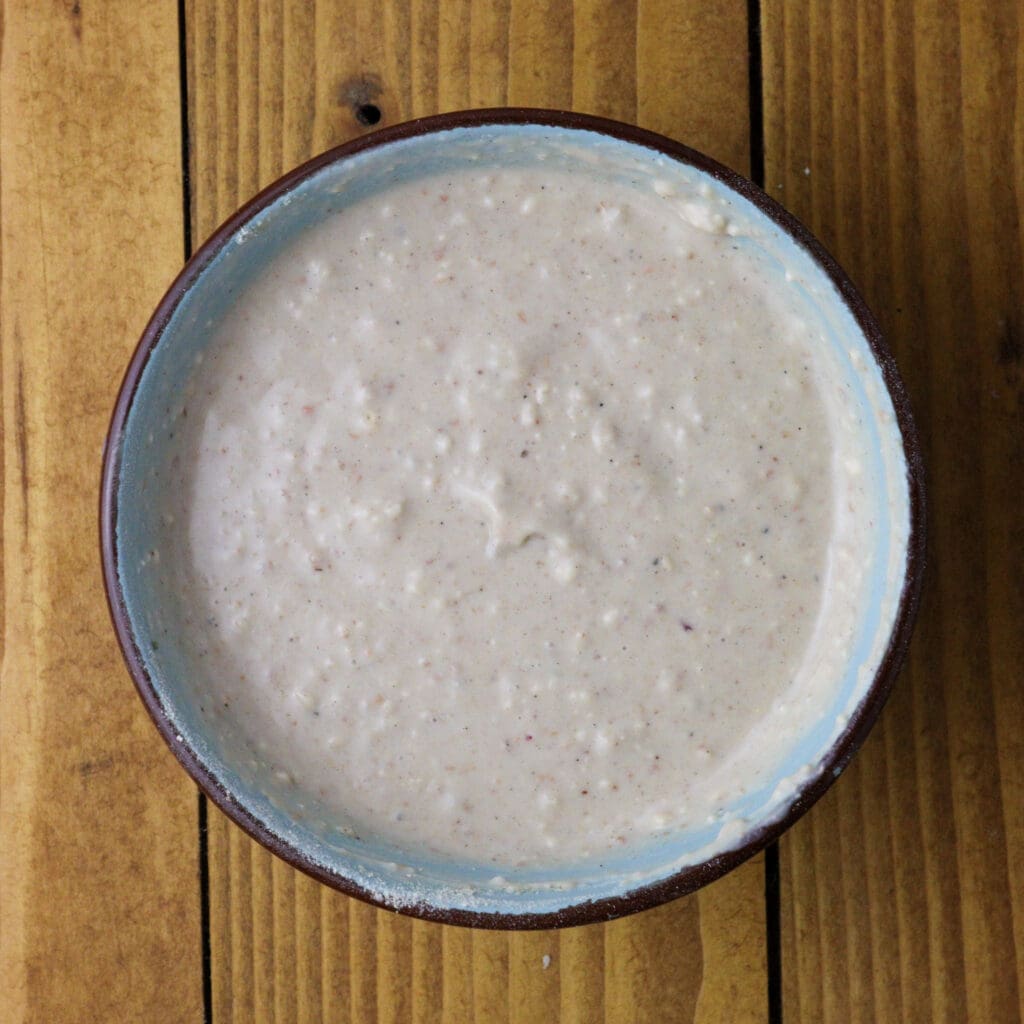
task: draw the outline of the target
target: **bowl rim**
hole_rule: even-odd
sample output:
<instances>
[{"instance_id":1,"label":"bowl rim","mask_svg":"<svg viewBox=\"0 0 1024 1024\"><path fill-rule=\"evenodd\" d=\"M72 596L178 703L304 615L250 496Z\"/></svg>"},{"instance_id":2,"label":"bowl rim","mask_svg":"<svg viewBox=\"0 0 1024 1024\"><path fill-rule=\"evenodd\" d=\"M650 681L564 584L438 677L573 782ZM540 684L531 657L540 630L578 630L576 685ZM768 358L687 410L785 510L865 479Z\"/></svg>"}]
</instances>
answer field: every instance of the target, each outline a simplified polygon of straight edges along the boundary
<instances>
[{"instance_id":1,"label":"bowl rim","mask_svg":"<svg viewBox=\"0 0 1024 1024\"><path fill-rule=\"evenodd\" d=\"M719 878L773 842L816 803L845 768L880 715L903 663L920 601L926 558L926 507L922 453L906 390L875 318L846 273L806 226L747 178L702 153L658 133L618 121L570 111L521 107L500 107L441 113L374 130L313 157L267 186L220 225L187 261L157 306L137 344L121 383L103 450L99 518L100 548L105 594L117 638L134 685L155 726L179 762L210 800L247 834L289 864L334 889L378 907L445 924L507 930L559 928L609 920L648 909L687 894ZM240 228L328 165L344 161L361 152L411 138L462 128L529 125L595 133L649 149L707 174L747 200L799 245L833 284L868 343L894 408L906 465L909 497L909 528L905 574L890 637L874 677L843 731L820 761L817 774L802 787L783 814L748 833L741 845L620 895L574 903L555 911L537 913L485 912L439 906L426 902L399 904L318 863L270 828L235 800L217 776L178 733L147 670L129 620L118 567L117 532L121 455L127 420L148 360L185 295Z\"/></svg>"}]
</instances>

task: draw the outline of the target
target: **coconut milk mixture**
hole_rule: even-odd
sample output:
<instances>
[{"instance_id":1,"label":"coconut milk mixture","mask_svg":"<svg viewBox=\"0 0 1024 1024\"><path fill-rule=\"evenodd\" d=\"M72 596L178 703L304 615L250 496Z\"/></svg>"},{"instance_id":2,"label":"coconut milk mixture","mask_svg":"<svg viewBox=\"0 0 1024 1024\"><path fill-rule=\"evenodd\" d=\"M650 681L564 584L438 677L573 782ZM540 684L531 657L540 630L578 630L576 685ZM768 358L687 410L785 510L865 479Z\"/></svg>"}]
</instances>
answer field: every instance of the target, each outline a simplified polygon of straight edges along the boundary
<instances>
[{"instance_id":1,"label":"coconut milk mixture","mask_svg":"<svg viewBox=\"0 0 1024 1024\"><path fill-rule=\"evenodd\" d=\"M728 802L759 787L829 706L850 652L870 547L860 431L852 400L814 317L720 197L651 180L630 184L538 166L504 170L467 170L404 184L356 203L301 237L237 303L199 366L175 415L160 566L178 597L205 716L219 729L241 732L255 768L300 793L313 814L404 847L501 866L575 864L721 817Z\"/></svg>"}]
</instances>

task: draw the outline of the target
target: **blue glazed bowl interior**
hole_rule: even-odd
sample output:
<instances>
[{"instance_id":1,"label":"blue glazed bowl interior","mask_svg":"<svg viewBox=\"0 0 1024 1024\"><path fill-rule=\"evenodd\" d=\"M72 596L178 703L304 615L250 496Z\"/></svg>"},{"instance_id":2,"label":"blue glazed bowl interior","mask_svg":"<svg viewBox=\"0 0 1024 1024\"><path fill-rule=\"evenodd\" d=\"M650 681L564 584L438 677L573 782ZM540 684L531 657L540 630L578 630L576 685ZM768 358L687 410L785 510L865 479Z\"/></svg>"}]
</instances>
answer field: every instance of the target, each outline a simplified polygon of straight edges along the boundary
<instances>
[{"instance_id":1,"label":"blue glazed bowl interior","mask_svg":"<svg viewBox=\"0 0 1024 1024\"><path fill-rule=\"evenodd\" d=\"M564 160L628 181L641 173L703 181L716 195L726 195L740 217L760 227L756 243L771 254L781 279L788 271L809 284L806 299L845 365L869 435L878 528L860 632L830 712L793 749L775 777L728 809L726 820L745 820L751 826L731 844L740 847L752 831L783 818L804 785L843 766L827 759L869 691L880 656L889 641L906 571L909 509L906 461L886 383L860 324L820 263L760 208L707 170L681 163L656 151L597 132L535 124L501 124L463 127L404 137L325 164L257 208L220 246L187 272L191 279L163 327L135 389L117 452L115 547L121 597L136 650L171 733L215 782L219 803L258 826L322 875L346 880L361 893L394 908L427 908L503 915L552 914L583 903L617 897L655 883L722 852L722 821L596 862L556 869L508 869L501 884L494 882L495 866L437 859L320 824L270 779L243 767L232 736L212 735L197 706L194 670L173 638L176 610L156 582L146 558L160 529L162 448L168 436L168 414L227 310L244 290L298 236L337 211L409 179L463 168Z\"/></svg>"}]
</instances>

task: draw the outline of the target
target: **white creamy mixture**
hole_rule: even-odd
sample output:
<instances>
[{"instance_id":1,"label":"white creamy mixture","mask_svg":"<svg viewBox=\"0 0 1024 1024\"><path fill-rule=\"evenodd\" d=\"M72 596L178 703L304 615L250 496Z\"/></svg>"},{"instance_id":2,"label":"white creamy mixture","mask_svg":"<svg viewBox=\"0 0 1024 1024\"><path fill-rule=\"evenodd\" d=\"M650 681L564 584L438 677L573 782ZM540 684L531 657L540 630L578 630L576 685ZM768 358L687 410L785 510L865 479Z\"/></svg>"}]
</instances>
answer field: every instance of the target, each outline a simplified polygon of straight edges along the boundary
<instances>
[{"instance_id":1,"label":"white creamy mixture","mask_svg":"<svg viewBox=\"0 0 1024 1024\"><path fill-rule=\"evenodd\" d=\"M872 527L865 519L864 441L848 386L802 298L744 237L752 234L711 191L640 180L634 185L537 165L430 177L362 200L305 234L234 306L175 411L160 566L180 600L204 714L226 733L238 730L251 751L252 766L300 793L311 814L404 847L501 866L579 863L722 817L726 804L766 783L786 755L831 706L859 616Z\"/></svg>"}]
</instances>

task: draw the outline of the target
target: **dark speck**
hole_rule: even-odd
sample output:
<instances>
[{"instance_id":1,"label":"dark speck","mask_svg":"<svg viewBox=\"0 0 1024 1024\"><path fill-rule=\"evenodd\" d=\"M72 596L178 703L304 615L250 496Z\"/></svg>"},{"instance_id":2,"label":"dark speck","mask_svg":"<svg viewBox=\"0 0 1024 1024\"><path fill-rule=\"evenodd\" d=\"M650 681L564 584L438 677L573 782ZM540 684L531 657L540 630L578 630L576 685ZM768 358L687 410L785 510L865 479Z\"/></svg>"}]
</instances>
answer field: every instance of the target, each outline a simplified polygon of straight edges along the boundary
<instances>
[{"instance_id":1,"label":"dark speck","mask_svg":"<svg viewBox=\"0 0 1024 1024\"><path fill-rule=\"evenodd\" d=\"M355 110L355 119L359 124L368 126L377 124L381 118L381 110L376 103L364 103Z\"/></svg>"},{"instance_id":2,"label":"dark speck","mask_svg":"<svg viewBox=\"0 0 1024 1024\"><path fill-rule=\"evenodd\" d=\"M997 361L1001 366L1019 365L1024 357L1024 343L1022 343L1021 331L1017 323L1012 319L1008 317L1002 319L1000 323L1000 334L997 353Z\"/></svg>"},{"instance_id":3,"label":"dark speck","mask_svg":"<svg viewBox=\"0 0 1024 1024\"><path fill-rule=\"evenodd\" d=\"M693 632L693 627L690 623L686 621L681 619L680 624L682 628L686 632Z\"/></svg>"}]
</instances>

